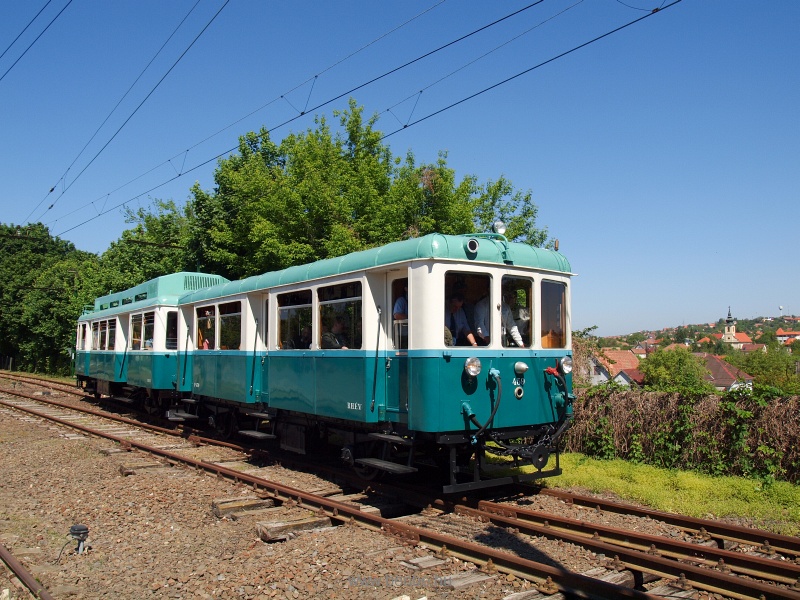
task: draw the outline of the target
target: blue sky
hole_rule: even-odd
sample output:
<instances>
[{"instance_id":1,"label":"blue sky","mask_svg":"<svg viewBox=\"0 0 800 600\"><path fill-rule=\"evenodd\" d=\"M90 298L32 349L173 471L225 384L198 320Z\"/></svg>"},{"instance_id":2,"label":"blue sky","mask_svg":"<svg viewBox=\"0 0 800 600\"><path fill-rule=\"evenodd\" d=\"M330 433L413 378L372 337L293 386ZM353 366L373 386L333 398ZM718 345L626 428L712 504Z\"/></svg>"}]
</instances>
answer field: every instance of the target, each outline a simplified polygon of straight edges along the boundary
<instances>
[{"instance_id":1,"label":"blue sky","mask_svg":"<svg viewBox=\"0 0 800 600\"><path fill-rule=\"evenodd\" d=\"M800 313L800 279L797 275L797 218L800 213L800 1L782 0L766 3L738 0L685 0L616 33L411 127L402 127L640 17L669 2L637 0L548 0L351 94L368 114L381 113L377 128L392 135L385 139L397 157L413 151L418 161L433 162L442 150L459 178L474 173L482 183L504 175L520 190L531 190L539 209L539 225L547 227L573 266L573 328L597 325L601 335L714 321L731 311L738 318ZM0 162L2 166L1 223L40 221L84 251L101 252L127 228L119 204L135 209L159 198L185 202L194 181L211 190L216 160L186 172L236 145L238 135L267 126L275 139L313 126L313 114L298 115L305 109L333 120L332 111L346 107L347 97L311 110L388 71L530 4L518 1L482 2L467 0L293 2L230 1L153 92L156 85L226 0L72 0L53 0L0 60ZM6 49L47 0L0 4L0 52ZM81 155L82 148L185 16L186 20ZM64 11L22 57L25 50L64 6Z\"/></svg>"}]
</instances>

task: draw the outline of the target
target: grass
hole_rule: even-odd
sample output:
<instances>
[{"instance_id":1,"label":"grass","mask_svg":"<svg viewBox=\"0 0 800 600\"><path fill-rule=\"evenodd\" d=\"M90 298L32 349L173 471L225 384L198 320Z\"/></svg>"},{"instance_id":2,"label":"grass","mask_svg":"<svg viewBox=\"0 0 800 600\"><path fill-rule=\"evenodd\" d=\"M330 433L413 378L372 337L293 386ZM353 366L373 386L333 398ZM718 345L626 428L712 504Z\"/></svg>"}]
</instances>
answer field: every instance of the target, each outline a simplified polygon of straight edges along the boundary
<instances>
[{"instance_id":1,"label":"grass","mask_svg":"<svg viewBox=\"0 0 800 600\"><path fill-rule=\"evenodd\" d=\"M574 453L561 455L562 475L544 480L547 487L582 489L597 493L613 493L625 500L641 503L658 510L678 513L701 518L743 518L747 525L786 535L798 535L800 531L800 487L786 482L776 482L769 484L756 480L734 477L714 477L695 472L670 470L618 460L598 460Z\"/></svg>"}]
</instances>

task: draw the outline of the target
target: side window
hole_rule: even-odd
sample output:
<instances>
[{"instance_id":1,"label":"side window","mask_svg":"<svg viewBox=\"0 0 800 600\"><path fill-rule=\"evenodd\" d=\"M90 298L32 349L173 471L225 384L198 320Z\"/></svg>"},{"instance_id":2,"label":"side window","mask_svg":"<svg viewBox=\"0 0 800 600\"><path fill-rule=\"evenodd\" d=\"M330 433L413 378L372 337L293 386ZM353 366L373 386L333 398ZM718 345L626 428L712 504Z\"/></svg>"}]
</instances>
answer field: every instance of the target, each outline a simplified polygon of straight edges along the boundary
<instances>
[{"instance_id":1,"label":"side window","mask_svg":"<svg viewBox=\"0 0 800 600\"><path fill-rule=\"evenodd\" d=\"M136 314L131 316L131 337L130 350L140 350L142 346L141 342L142 340L142 336L143 314Z\"/></svg>"},{"instance_id":2,"label":"side window","mask_svg":"<svg viewBox=\"0 0 800 600\"><path fill-rule=\"evenodd\" d=\"M167 350L175 350L178 346L178 311L170 311L167 313L166 328L166 335L165 346Z\"/></svg>"},{"instance_id":3,"label":"side window","mask_svg":"<svg viewBox=\"0 0 800 600\"><path fill-rule=\"evenodd\" d=\"M566 285L558 282L543 280L541 284L541 332L543 348L563 348L566 344L566 309L565 305L566 295Z\"/></svg>"},{"instance_id":4,"label":"side window","mask_svg":"<svg viewBox=\"0 0 800 600\"><path fill-rule=\"evenodd\" d=\"M115 350L116 334L116 319L108 320L107 348L110 350Z\"/></svg>"},{"instance_id":5,"label":"side window","mask_svg":"<svg viewBox=\"0 0 800 600\"><path fill-rule=\"evenodd\" d=\"M154 343L154 334L155 312L148 312L144 314L143 335L143 349L152 351Z\"/></svg>"},{"instance_id":6,"label":"side window","mask_svg":"<svg viewBox=\"0 0 800 600\"><path fill-rule=\"evenodd\" d=\"M531 324L533 294L532 280L523 278L506 276L502 278L501 323L501 339L503 347L529 347L531 343L532 322Z\"/></svg>"},{"instance_id":7,"label":"side window","mask_svg":"<svg viewBox=\"0 0 800 600\"><path fill-rule=\"evenodd\" d=\"M197 319L197 350L209 350L214 348L216 337L216 311L214 306L207 306L196 309Z\"/></svg>"},{"instance_id":8,"label":"side window","mask_svg":"<svg viewBox=\"0 0 800 600\"><path fill-rule=\"evenodd\" d=\"M485 345L494 341L491 338L493 314L490 309L490 298L491 276L484 274L449 272L445 276L445 295L443 345L448 346L456 345L467 346L475 344ZM479 328L482 335L476 334Z\"/></svg>"},{"instance_id":9,"label":"side window","mask_svg":"<svg viewBox=\"0 0 800 600\"><path fill-rule=\"evenodd\" d=\"M408 292L408 278L403 278L392 281L392 340L395 349L408 349L408 331L409 315Z\"/></svg>"},{"instance_id":10,"label":"side window","mask_svg":"<svg viewBox=\"0 0 800 600\"><path fill-rule=\"evenodd\" d=\"M220 348L222 350L239 350L241 341L241 327L242 323L241 314L241 301L219 304L219 308Z\"/></svg>"},{"instance_id":11,"label":"side window","mask_svg":"<svg viewBox=\"0 0 800 600\"><path fill-rule=\"evenodd\" d=\"M80 325L79 332L78 346L78 350L87 350L87 327L85 323Z\"/></svg>"},{"instance_id":12,"label":"side window","mask_svg":"<svg viewBox=\"0 0 800 600\"><path fill-rule=\"evenodd\" d=\"M352 282L319 288L318 292L321 330L319 344L321 349L357 349L362 347L362 311L361 282Z\"/></svg>"},{"instance_id":13,"label":"side window","mask_svg":"<svg viewBox=\"0 0 800 600\"><path fill-rule=\"evenodd\" d=\"M269 339L268 335L269 331L268 327L269 319L269 301L268 297L265 301L265 309L263 315L263 335L262 339L265 346L268 347Z\"/></svg>"},{"instance_id":14,"label":"side window","mask_svg":"<svg viewBox=\"0 0 800 600\"><path fill-rule=\"evenodd\" d=\"M99 350L99 323L95 321L92 325L92 341L91 350Z\"/></svg>"},{"instance_id":15,"label":"side window","mask_svg":"<svg viewBox=\"0 0 800 600\"><path fill-rule=\"evenodd\" d=\"M283 349L308 349L311 345L313 339L312 330L312 290L303 290L278 295L278 348Z\"/></svg>"},{"instance_id":16,"label":"side window","mask_svg":"<svg viewBox=\"0 0 800 600\"><path fill-rule=\"evenodd\" d=\"M107 331L107 327L108 321L101 321L99 324L99 342L98 349L102 350L106 350Z\"/></svg>"}]
</instances>

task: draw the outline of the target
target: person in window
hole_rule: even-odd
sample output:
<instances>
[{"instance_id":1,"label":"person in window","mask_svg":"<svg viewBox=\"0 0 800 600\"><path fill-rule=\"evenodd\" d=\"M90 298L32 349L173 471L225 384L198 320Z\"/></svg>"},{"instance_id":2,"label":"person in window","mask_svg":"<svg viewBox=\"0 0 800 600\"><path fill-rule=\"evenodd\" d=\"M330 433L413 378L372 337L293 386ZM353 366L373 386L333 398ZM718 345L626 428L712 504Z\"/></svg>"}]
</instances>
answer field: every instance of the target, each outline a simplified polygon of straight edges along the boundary
<instances>
[{"instance_id":1,"label":"person in window","mask_svg":"<svg viewBox=\"0 0 800 600\"><path fill-rule=\"evenodd\" d=\"M403 288L403 294L396 299L393 309L393 318L396 320L404 320L408 318L408 306L407 295L408 287L406 283Z\"/></svg>"},{"instance_id":2,"label":"person in window","mask_svg":"<svg viewBox=\"0 0 800 600\"><path fill-rule=\"evenodd\" d=\"M504 333L510 336L518 347L524 347L524 343L516 322L513 317L512 309L516 303L516 294L511 290L504 290L501 306L501 326ZM487 296L480 300L475 307L476 335L480 345L488 345L490 342L490 308L489 297Z\"/></svg>"},{"instance_id":3,"label":"person in window","mask_svg":"<svg viewBox=\"0 0 800 600\"><path fill-rule=\"evenodd\" d=\"M333 321L333 325L330 331L326 331L322 334L320 347L324 349L348 349L343 332L345 328L344 318L340 316L336 316Z\"/></svg>"},{"instance_id":4,"label":"person in window","mask_svg":"<svg viewBox=\"0 0 800 600\"><path fill-rule=\"evenodd\" d=\"M445 326L449 328L456 345L468 345L477 346L477 341L470 327L465 313L463 307L465 298L462 292L453 292L450 296L448 304L445 313Z\"/></svg>"}]
</instances>

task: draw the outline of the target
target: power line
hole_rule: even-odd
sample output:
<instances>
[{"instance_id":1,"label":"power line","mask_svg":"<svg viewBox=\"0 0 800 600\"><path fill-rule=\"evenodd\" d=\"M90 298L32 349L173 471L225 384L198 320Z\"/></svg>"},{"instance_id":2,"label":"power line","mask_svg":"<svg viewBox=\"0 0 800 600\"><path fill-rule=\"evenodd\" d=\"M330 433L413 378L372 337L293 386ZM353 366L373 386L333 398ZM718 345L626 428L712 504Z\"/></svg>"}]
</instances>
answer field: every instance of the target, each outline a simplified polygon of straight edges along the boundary
<instances>
[{"instance_id":1,"label":"power line","mask_svg":"<svg viewBox=\"0 0 800 600\"><path fill-rule=\"evenodd\" d=\"M50 3L53 0L48 0L45 4L33 18L29 22L23 29L14 39L4 51L0 55L0 59L2 59L8 51L25 32L30 26L34 22Z\"/></svg>"},{"instance_id":2,"label":"power line","mask_svg":"<svg viewBox=\"0 0 800 600\"><path fill-rule=\"evenodd\" d=\"M545 0L537 0L490 23L468 33L456 39L446 43L424 54L388 71L361 84L354 87L347 91L325 101L308 110L298 111L298 114L273 127L268 131L272 131L293 122L306 114L320 109L346 96L350 95L354 92L380 80L386 77L418 62L449 47L454 45L479 33L512 17L516 16L529 9L543 2ZM187 173L192 171L199 167L225 155L237 149L239 145L237 145L217 155L186 172L179 173L177 177L172 178L137 196L116 207L122 206L136 198L168 183ZM272 100L268 105L285 96L283 94L279 97ZM100 211L100 213L91 219L104 214L108 211ZM80 208L84 208L89 205L93 205L96 200ZM162 163L158 166L161 166L171 161L171 159ZM302 86L302 84L293 88L296 89ZM49 211L55 203L48 208ZM314 78L306 79L307 82ZM148 172L153 170L158 167L155 167ZM199 145L200 142L194 146ZM54 223L55 221L50 222Z\"/></svg>"},{"instance_id":3,"label":"power line","mask_svg":"<svg viewBox=\"0 0 800 600\"><path fill-rule=\"evenodd\" d=\"M385 135L380 139L384 139L408 127L412 126L444 112L487 92L503 85L545 65L555 61L574 52L626 28L673 6L683 0L675 0L669 4L660 8L653 9L651 12L597 37L525 70L481 90L415 121L410 123L402 128Z\"/></svg>"},{"instance_id":4,"label":"power line","mask_svg":"<svg viewBox=\"0 0 800 600\"><path fill-rule=\"evenodd\" d=\"M48 24L23 52L17 59L0 78L0 83L5 77L27 53L31 48L41 37L66 9L72 2L74 0L68 0L67 4L62 8L59 12Z\"/></svg>"},{"instance_id":5,"label":"power line","mask_svg":"<svg viewBox=\"0 0 800 600\"><path fill-rule=\"evenodd\" d=\"M660 8L654 9L646 15L642 16L555 56L468 96L443 108L433 112L390 133L382 136L381 141L397 133L453 108L476 97L505 84L574 52L644 20L681 2L683 0L675 0L669 4ZM177 179L183 175L178 175L165 181L134 197L124 201L58 234L60 236L86 224L101 216L124 206L130 202L147 194ZM236 149L234 147L207 160L189 169L186 173L194 171ZM326 104L334 100L329 100Z\"/></svg>"},{"instance_id":6,"label":"power line","mask_svg":"<svg viewBox=\"0 0 800 600\"><path fill-rule=\"evenodd\" d=\"M192 41L189 45L151 90L111 137L78 174L69 185L64 188L59 196L48 208L46 212L52 209L58 201L100 155L144 104L188 52L228 4L231 0L226 0L220 8L211 19Z\"/></svg>"},{"instance_id":7,"label":"power line","mask_svg":"<svg viewBox=\"0 0 800 600\"><path fill-rule=\"evenodd\" d=\"M33 214L41 205L50 193L52 193L60 182L65 179L68 173L89 145L95 138L99 132L127 96L166 46L186 20L199 4L200 0L197 1L172 32L153 57L144 68L130 86L83 147L56 183L23 221L23 224L27 222Z\"/></svg>"}]
</instances>

